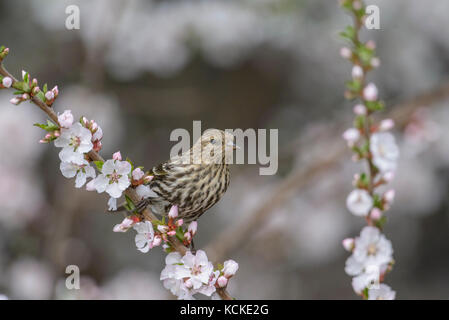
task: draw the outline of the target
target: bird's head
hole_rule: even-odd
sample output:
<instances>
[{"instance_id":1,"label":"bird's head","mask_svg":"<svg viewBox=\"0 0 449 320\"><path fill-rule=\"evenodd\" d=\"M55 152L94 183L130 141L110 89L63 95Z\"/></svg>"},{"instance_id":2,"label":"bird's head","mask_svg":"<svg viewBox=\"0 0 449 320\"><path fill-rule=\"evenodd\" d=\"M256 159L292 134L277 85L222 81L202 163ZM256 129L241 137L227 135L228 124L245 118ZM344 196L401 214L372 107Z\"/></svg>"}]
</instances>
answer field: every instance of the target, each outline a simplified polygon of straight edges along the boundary
<instances>
[{"instance_id":1,"label":"bird's head","mask_svg":"<svg viewBox=\"0 0 449 320\"><path fill-rule=\"evenodd\" d=\"M232 158L233 152L237 147L234 141L234 137L231 133L216 129L207 129L193 147L193 151L201 152L201 157L202 163L214 163L218 164L223 163L229 163Z\"/></svg>"}]
</instances>

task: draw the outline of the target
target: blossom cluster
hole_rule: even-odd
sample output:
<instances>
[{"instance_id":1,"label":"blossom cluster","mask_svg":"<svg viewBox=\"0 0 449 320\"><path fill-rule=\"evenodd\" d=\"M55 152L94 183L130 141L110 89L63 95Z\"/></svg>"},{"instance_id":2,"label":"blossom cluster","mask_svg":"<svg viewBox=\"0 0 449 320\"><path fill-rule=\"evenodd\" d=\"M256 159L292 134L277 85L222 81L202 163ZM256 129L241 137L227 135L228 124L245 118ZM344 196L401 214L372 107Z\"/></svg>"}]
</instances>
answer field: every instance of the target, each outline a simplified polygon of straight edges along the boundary
<instances>
[{"instance_id":1,"label":"blossom cluster","mask_svg":"<svg viewBox=\"0 0 449 320\"><path fill-rule=\"evenodd\" d=\"M177 252L169 253L166 258L166 266L161 273L160 278L163 282L164 287L180 299L193 299L193 295L200 293L207 296L210 296L215 293L217 288L223 288L227 286L228 280L238 271L238 264L232 260L227 261L217 269L214 269L213 264L209 261L205 252L199 249L195 254L188 250L184 256Z\"/></svg>"},{"instance_id":2,"label":"blossom cluster","mask_svg":"<svg viewBox=\"0 0 449 320\"><path fill-rule=\"evenodd\" d=\"M18 81L13 84L11 77L5 77L3 80L7 81L1 85L4 87L8 87L13 86L17 90L15 93L15 97L10 100L11 104L18 105L21 103L32 99L36 96L44 103L48 106L51 107L58 96L59 92L58 86L56 86L52 89L48 91L47 84L44 84L42 91L39 86L36 78L31 79L29 73L23 70L22 73L22 80Z\"/></svg>"},{"instance_id":3,"label":"blossom cluster","mask_svg":"<svg viewBox=\"0 0 449 320\"><path fill-rule=\"evenodd\" d=\"M353 254L346 261L345 272L353 277L352 284L354 291L366 299L395 299L395 293L386 284L381 284L387 272L391 271L394 262L391 242L381 232L386 220L385 212L391 207L396 191L387 187L394 177L399 156L399 149L390 130L394 128L394 121L390 119L385 119L378 122L374 121L373 114L384 109L384 103L379 100L377 86L372 82L366 83L366 73L380 65L380 59L374 55L376 46L373 40L362 42L359 38L359 32L364 24L365 14L365 7L362 1L356 0L342 0L339 4L354 17L355 25L346 27L341 36L350 42L350 46L340 49L341 56L353 64L351 75L352 79L346 82L346 88L345 97L350 100L359 99L353 109L355 117L354 125L343 133L343 137L349 147L353 152L353 161L364 161L367 165L367 171L355 174L353 182L354 189L347 195L346 204L349 211L356 216L364 217L369 225L362 229L360 236L354 239L350 238L343 240L343 247ZM379 192L379 187L387 191Z\"/></svg>"},{"instance_id":4,"label":"blossom cluster","mask_svg":"<svg viewBox=\"0 0 449 320\"><path fill-rule=\"evenodd\" d=\"M132 227L138 233L135 237L136 248L144 254L154 247L163 244L163 248L168 252L172 251L168 237L175 236L187 246L191 244L193 238L197 231L197 222L194 221L189 224L186 230L183 227L183 219L176 219L178 216L178 208L175 204L171 208L168 214L168 220L166 224L164 216L161 220L154 220L153 222L143 221L135 215L127 216L121 223L114 226L113 231L116 232L125 232Z\"/></svg>"},{"instance_id":5,"label":"blossom cluster","mask_svg":"<svg viewBox=\"0 0 449 320\"><path fill-rule=\"evenodd\" d=\"M173 205L168 214L168 224L163 221L142 221L138 216L134 215L125 218L121 223L114 226L113 232L125 232L132 227L137 233L135 237L135 243L138 250L143 253L147 253L151 249L162 244L163 248L168 252L166 259L166 267L162 270L160 278L165 288L180 299L193 299L193 295L198 294L209 296L216 292L216 288L225 288L229 280L238 270L238 264L232 260L225 261L223 265L215 269L212 263L208 260L205 251L199 250L195 253L189 251L182 257L180 253L173 251L168 240L168 236L175 236L187 246L189 246L197 230L197 221L191 222L186 230L183 229L183 219L176 220L178 213L178 207Z\"/></svg>"}]
</instances>

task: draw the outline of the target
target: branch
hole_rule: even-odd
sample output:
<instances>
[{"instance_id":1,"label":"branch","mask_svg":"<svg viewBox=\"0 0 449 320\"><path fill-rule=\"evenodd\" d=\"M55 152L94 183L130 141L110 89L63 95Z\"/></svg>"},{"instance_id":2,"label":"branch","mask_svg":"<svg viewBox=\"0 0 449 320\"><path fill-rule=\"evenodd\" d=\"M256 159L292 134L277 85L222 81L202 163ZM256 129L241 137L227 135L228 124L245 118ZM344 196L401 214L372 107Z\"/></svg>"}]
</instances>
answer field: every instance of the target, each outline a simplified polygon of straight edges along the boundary
<instances>
[{"instance_id":1,"label":"branch","mask_svg":"<svg viewBox=\"0 0 449 320\"><path fill-rule=\"evenodd\" d=\"M333 152L327 155L324 159L321 158L291 172L283 181L279 183L264 201L242 221L237 221L232 225L223 230L206 248L207 251L213 253L212 257L214 261L219 261L241 246L242 243L247 243L247 239L253 235L255 230L259 229L261 225L265 224L274 210L281 206L295 194L307 186L312 181L329 170L337 165L341 159L347 155L346 149L343 143L339 147L333 148ZM395 105L386 117L393 119L398 128L404 128L409 122L410 118L416 110L422 107L430 108L436 103L445 99L449 98L449 82L435 89L420 94L408 100ZM339 125L325 136L329 136L340 137L341 133L344 129L344 125Z\"/></svg>"},{"instance_id":2,"label":"branch","mask_svg":"<svg viewBox=\"0 0 449 320\"><path fill-rule=\"evenodd\" d=\"M36 96L31 96L30 101L32 102L48 115L48 117L56 123L58 123L58 116L53 109ZM178 252L183 256L190 250L178 239L174 236L169 236L168 241L174 250ZM3 63L0 63L0 74L4 77L8 77L12 79L12 83L11 87L15 87L15 86L19 81L9 72L4 67ZM125 192L126 197L127 196L135 203L139 202L140 198L134 188L129 187ZM151 222L157 220L156 216L147 208L141 212L143 219ZM104 162L104 158L97 152L91 149L87 154L91 161L100 161ZM217 288L216 291L220 297L224 300L231 300L233 299L226 290L225 288ZM1 57L0 58L0 62L2 61Z\"/></svg>"}]
</instances>

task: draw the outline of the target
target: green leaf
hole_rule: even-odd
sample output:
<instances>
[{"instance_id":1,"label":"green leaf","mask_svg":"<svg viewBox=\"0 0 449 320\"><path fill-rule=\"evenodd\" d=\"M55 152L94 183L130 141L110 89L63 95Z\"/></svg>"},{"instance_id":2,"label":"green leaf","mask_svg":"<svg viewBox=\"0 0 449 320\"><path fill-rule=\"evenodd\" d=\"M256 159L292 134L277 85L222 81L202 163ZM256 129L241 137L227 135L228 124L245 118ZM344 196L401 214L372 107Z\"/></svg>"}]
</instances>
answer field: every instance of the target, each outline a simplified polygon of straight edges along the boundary
<instances>
[{"instance_id":1,"label":"green leaf","mask_svg":"<svg viewBox=\"0 0 449 320\"><path fill-rule=\"evenodd\" d=\"M176 230L176 236L180 241L184 241L184 233L182 229L182 227L178 227Z\"/></svg>"},{"instance_id":2,"label":"green leaf","mask_svg":"<svg viewBox=\"0 0 449 320\"><path fill-rule=\"evenodd\" d=\"M370 65L372 59L374 55L374 50L368 48L364 45L360 45L355 51L361 61L362 61L363 65L367 66Z\"/></svg>"},{"instance_id":3,"label":"green leaf","mask_svg":"<svg viewBox=\"0 0 449 320\"><path fill-rule=\"evenodd\" d=\"M346 26L346 28L341 32L338 34L343 38L349 40L352 42L353 42L355 38L356 32L353 26Z\"/></svg>"},{"instance_id":4,"label":"green leaf","mask_svg":"<svg viewBox=\"0 0 449 320\"><path fill-rule=\"evenodd\" d=\"M125 194L126 203L127 207L128 205L129 211L133 212L137 209L136 208L132 200L126 195Z\"/></svg>"},{"instance_id":5,"label":"green leaf","mask_svg":"<svg viewBox=\"0 0 449 320\"><path fill-rule=\"evenodd\" d=\"M98 161L93 161L95 164L97 168L101 173L102 170L102 166L103 168L104 162L100 160Z\"/></svg>"},{"instance_id":6,"label":"green leaf","mask_svg":"<svg viewBox=\"0 0 449 320\"><path fill-rule=\"evenodd\" d=\"M353 9L352 1L348 0L346 0L341 4L342 8L343 8L349 11L352 11Z\"/></svg>"},{"instance_id":7,"label":"green leaf","mask_svg":"<svg viewBox=\"0 0 449 320\"><path fill-rule=\"evenodd\" d=\"M373 201L374 207L376 207L382 210L383 209L382 206L382 201L381 197L377 194L374 194L373 197Z\"/></svg>"},{"instance_id":8,"label":"green leaf","mask_svg":"<svg viewBox=\"0 0 449 320\"><path fill-rule=\"evenodd\" d=\"M36 96L42 101L45 101L45 96L43 92L41 91L39 91Z\"/></svg>"},{"instance_id":9,"label":"green leaf","mask_svg":"<svg viewBox=\"0 0 449 320\"><path fill-rule=\"evenodd\" d=\"M386 223L387 222L387 218L384 214L380 219L375 222L377 223L375 223L378 228L382 229Z\"/></svg>"},{"instance_id":10,"label":"green leaf","mask_svg":"<svg viewBox=\"0 0 449 320\"><path fill-rule=\"evenodd\" d=\"M353 92L359 92L361 89L361 82L357 80L353 80L349 81L346 81L346 88Z\"/></svg>"},{"instance_id":11,"label":"green leaf","mask_svg":"<svg viewBox=\"0 0 449 320\"><path fill-rule=\"evenodd\" d=\"M359 115L355 118L354 123L354 127L360 130L364 129L365 125L366 117L363 115Z\"/></svg>"},{"instance_id":12,"label":"green leaf","mask_svg":"<svg viewBox=\"0 0 449 320\"><path fill-rule=\"evenodd\" d=\"M131 160L127 157L126 160L128 162L131 164L131 173L134 169L134 166Z\"/></svg>"},{"instance_id":13,"label":"green leaf","mask_svg":"<svg viewBox=\"0 0 449 320\"><path fill-rule=\"evenodd\" d=\"M368 287L367 287L363 289L362 293L364 298L367 299L368 297Z\"/></svg>"},{"instance_id":14,"label":"green leaf","mask_svg":"<svg viewBox=\"0 0 449 320\"><path fill-rule=\"evenodd\" d=\"M368 110L373 111L381 111L385 109L385 105L384 102L380 101L366 101L365 104Z\"/></svg>"},{"instance_id":15,"label":"green leaf","mask_svg":"<svg viewBox=\"0 0 449 320\"><path fill-rule=\"evenodd\" d=\"M43 87L43 89L44 95L48 90L47 83L45 83Z\"/></svg>"},{"instance_id":16,"label":"green leaf","mask_svg":"<svg viewBox=\"0 0 449 320\"><path fill-rule=\"evenodd\" d=\"M25 91L24 88L24 83L19 81L18 81L13 84L13 88L14 88L20 91L19 95L20 94L21 94Z\"/></svg>"},{"instance_id":17,"label":"green leaf","mask_svg":"<svg viewBox=\"0 0 449 320\"><path fill-rule=\"evenodd\" d=\"M52 132L59 129L59 127L55 124L49 120L47 120L47 124L43 124L35 123L34 126L38 127L46 131L51 132Z\"/></svg>"}]
</instances>

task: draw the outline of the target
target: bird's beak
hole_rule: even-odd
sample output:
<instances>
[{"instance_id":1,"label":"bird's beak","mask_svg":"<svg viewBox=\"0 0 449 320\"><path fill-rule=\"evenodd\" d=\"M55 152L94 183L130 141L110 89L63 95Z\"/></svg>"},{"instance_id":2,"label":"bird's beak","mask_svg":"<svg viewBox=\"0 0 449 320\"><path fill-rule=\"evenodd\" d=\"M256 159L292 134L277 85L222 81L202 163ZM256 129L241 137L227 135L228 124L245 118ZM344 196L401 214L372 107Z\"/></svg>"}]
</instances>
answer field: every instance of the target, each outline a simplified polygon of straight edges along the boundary
<instances>
[{"instance_id":1,"label":"bird's beak","mask_svg":"<svg viewBox=\"0 0 449 320\"><path fill-rule=\"evenodd\" d=\"M240 149L240 147L236 145L233 141L231 141L227 143L228 146L233 148L233 150Z\"/></svg>"}]
</instances>

